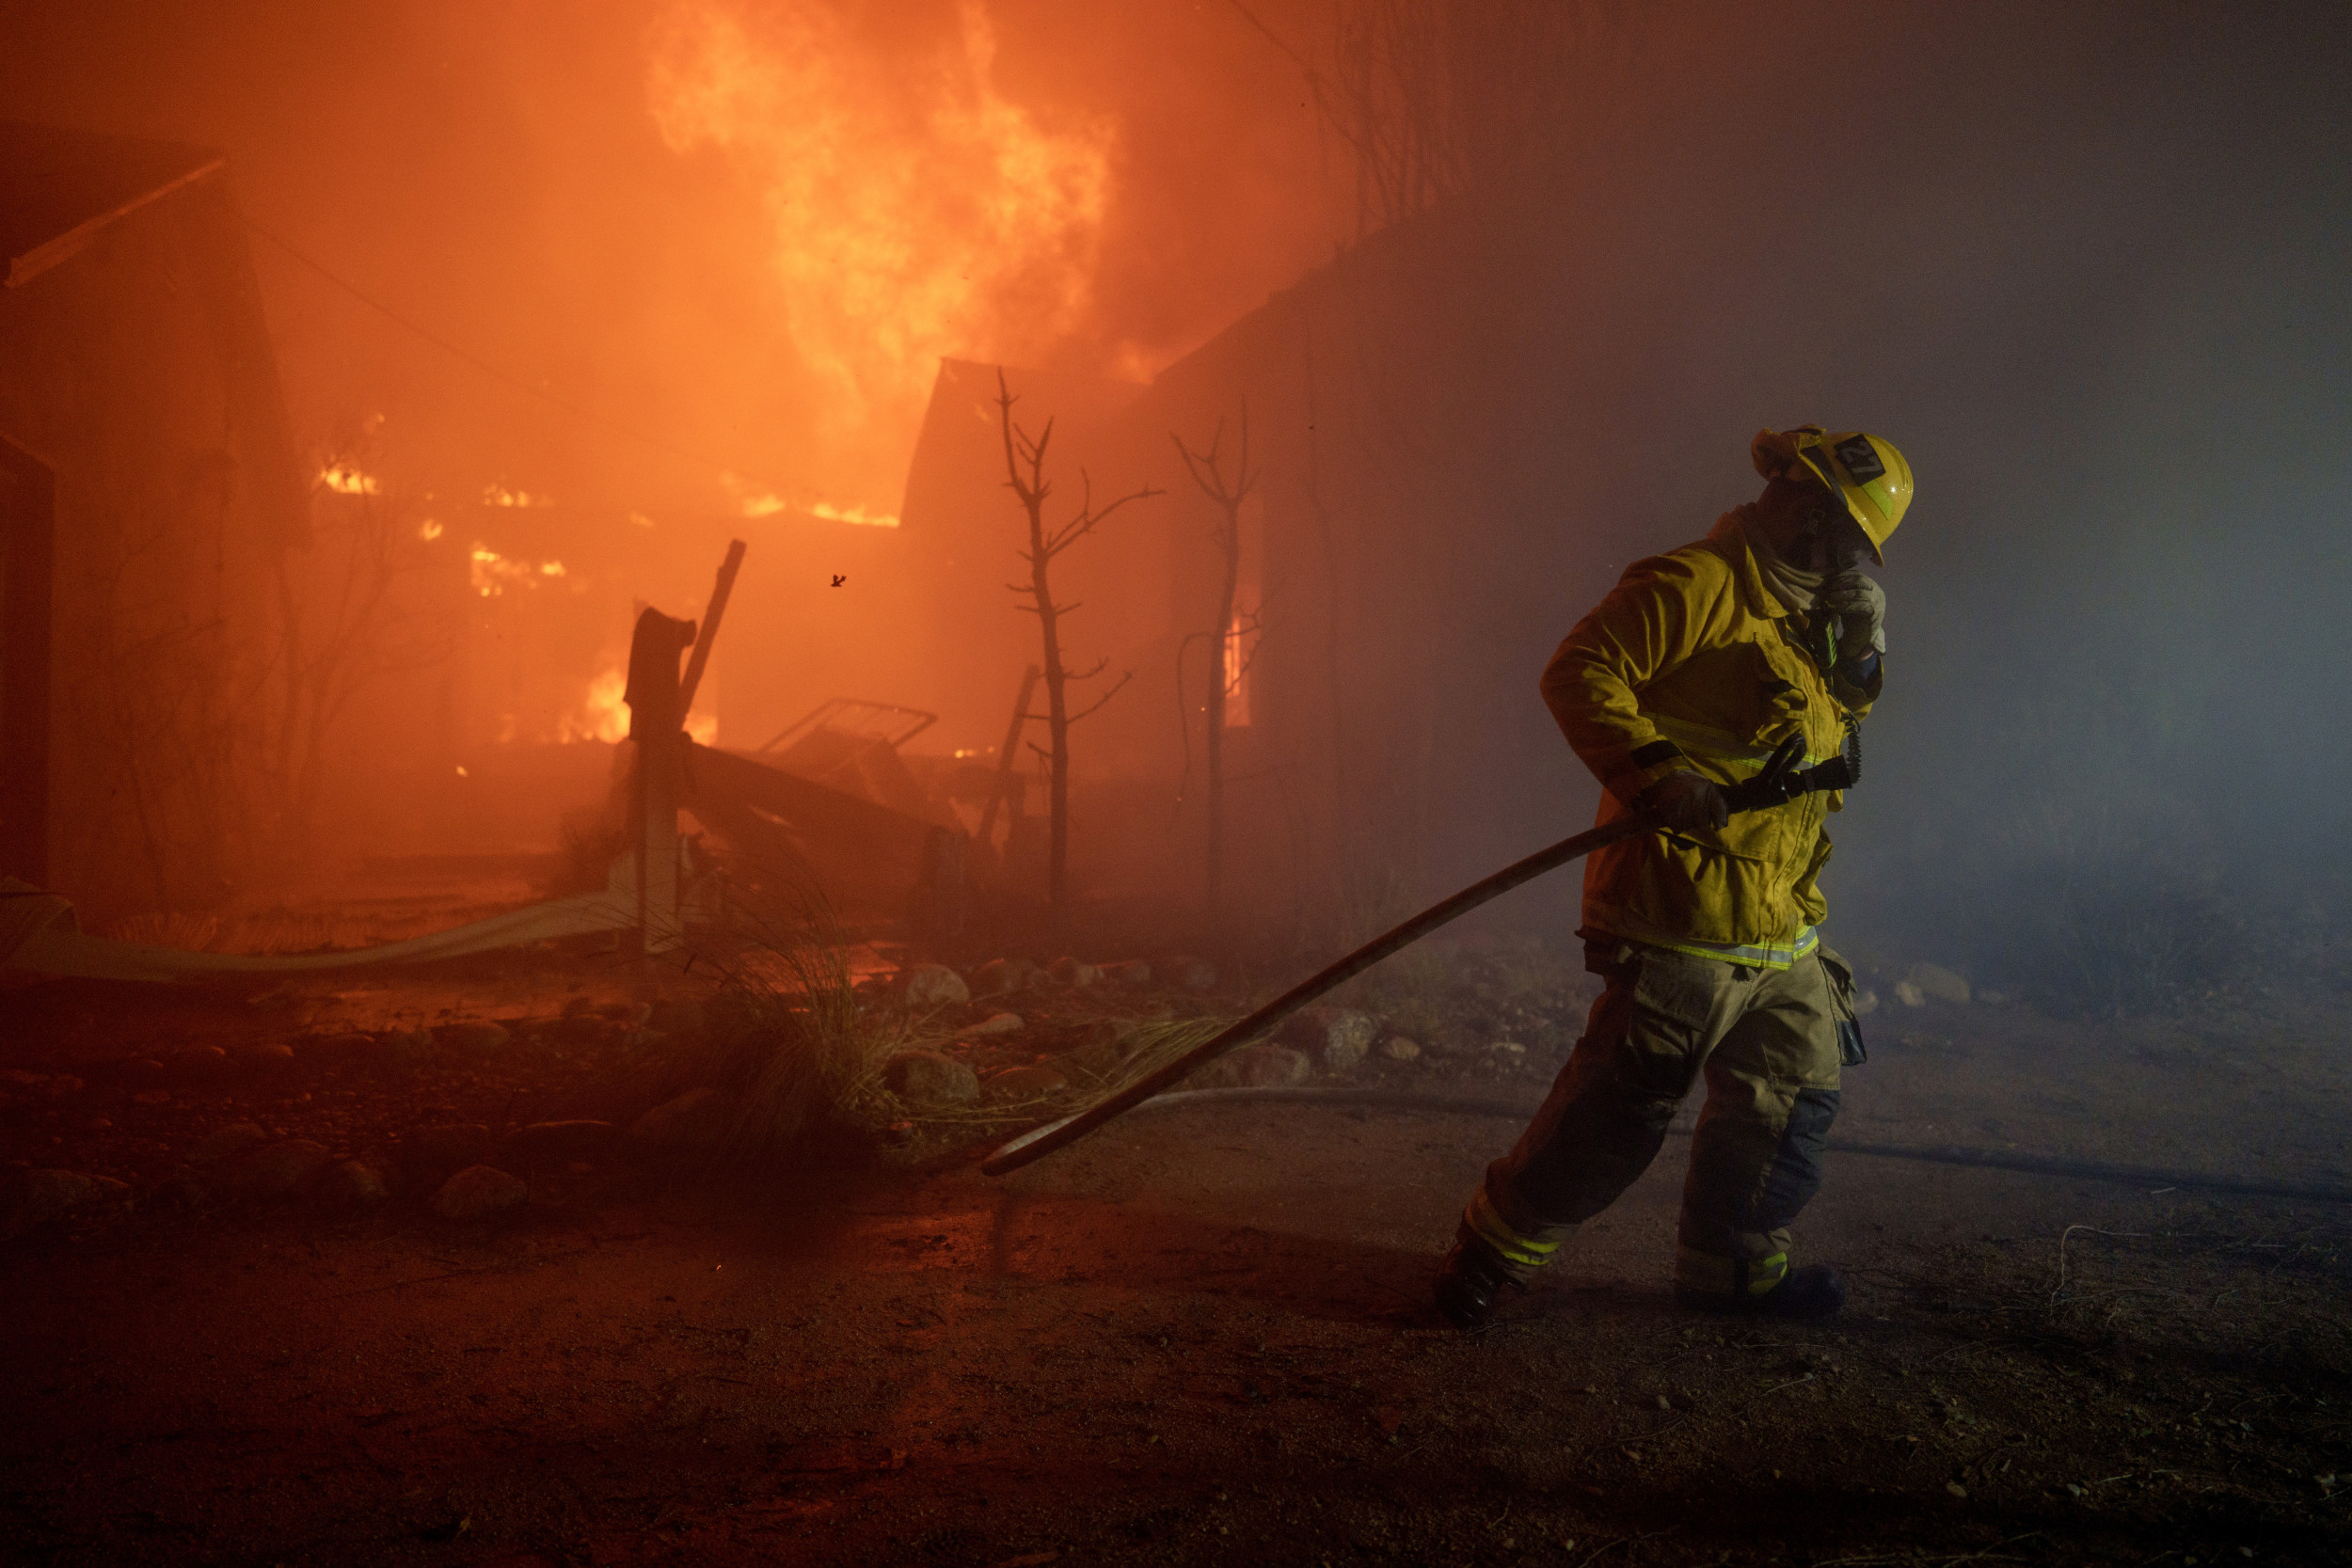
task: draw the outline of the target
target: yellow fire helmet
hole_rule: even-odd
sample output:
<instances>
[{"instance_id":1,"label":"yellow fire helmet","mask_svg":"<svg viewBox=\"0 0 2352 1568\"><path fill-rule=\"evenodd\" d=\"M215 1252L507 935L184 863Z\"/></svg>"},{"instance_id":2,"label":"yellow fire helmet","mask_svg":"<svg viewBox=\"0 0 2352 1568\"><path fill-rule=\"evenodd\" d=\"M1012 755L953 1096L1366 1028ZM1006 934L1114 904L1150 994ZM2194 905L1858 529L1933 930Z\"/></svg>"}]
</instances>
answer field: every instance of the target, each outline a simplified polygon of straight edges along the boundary
<instances>
[{"instance_id":1,"label":"yellow fire helmet","mask_svg":"<svg viewBox=\"0 0 2352 1568\"><path fill-rule=\"evenodd\" d=\"M1857 432L1828 434L1814 432L1798 436L1795 454L1842 499L1869 541L1874 558L1883 563L1883 546L1899 524L1910 503L1915 486L1908 462L1891 443L1876 436Z\"/></svg>"},{"instance_id":2,"label":"yellow fire helmet","mask_svg":"<svg viewBox=\"0 0 2352 1568\"><path fill-rule=\"evenodd\" d=\"M1781 477L1798 462L1837 494L1868 539L1874 558L1883 563L1883 547L1906 513L1914 492L1913 471L1899 451L1883 437L1860 432L1828 433L1809 424L1782 433L1760 432L1752 445L1752 456L1764 477Z\"/></svg>"}]
</instances>

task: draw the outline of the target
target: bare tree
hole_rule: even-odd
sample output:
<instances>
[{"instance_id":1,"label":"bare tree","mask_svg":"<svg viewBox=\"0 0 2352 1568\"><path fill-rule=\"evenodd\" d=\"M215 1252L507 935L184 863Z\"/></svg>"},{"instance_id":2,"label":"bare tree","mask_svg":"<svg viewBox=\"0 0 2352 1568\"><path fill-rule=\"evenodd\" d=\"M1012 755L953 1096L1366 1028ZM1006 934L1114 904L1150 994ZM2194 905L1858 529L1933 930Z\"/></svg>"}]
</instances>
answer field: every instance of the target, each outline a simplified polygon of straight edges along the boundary
<instances>
[{"instance_id":1,"label":"bare tree","mask_svg":"<svg viewBox=\"0 0 2352 1568\"><path fill-rule=\"evenodd\" d=\"M1206 907L1213 919L1222 907L1223 796L1223 746L1227 704L1238 676L1238 659L1229 657L1242 629L1234 623L1241 558L1241 511L1261 475L1249 467L1249 419L1245 400L1239 418L1239 450L1233 475L1229 479L1221 463L1225 420L1220 419L1206 454L1196 452L1172 432L1171 438L1193 482L1217 509L1218 520L1211 533L1221 562L1216 615L1206 639L1211 650L1205 725L1208 831L1206 863Z\"/></svg>"},{"instance_id":2,"label":"bare tree","mask_svg":"<svg viewBox=\"0 0 2352 1568\"><path fill-rule=\"evenodd\" d=\"M1326 122L1356 157L1358 232L1364 235L1426 211L1479 182L1509 171L1545 144L1586 84L1596 78L1629 8L1623 0L1338 0L1329 70L1320 68L1260 20L1243 0L1231 0L1237 11L1300 68Z\"/></svg>"},{"instance_id":3,"label":"bare tree","mask_svg":"<svg viewBox=\"0 0 2352 1568\"><path fill-rule=\"evenodd\" d=\"M1052 484L1044 477L1044 461L1054 429L1051 419L1034 439L1015 425L1010 415L1015 402L999 369L999 404L1008 482L1027 516L1028 548L1018 552L1030 567L1030 582L1006 585L1013 593L1029 600L1019 608L1039 617L1042 644L1041 666L1047 697L1049 790L1049 900L1057 913L1067 906L1069 731L1072 725L1098 710L1132 678L1131 671L1075 715L1069 711L1068 689L1072 683L1091 680L1107 668L1107 657L1085 671L1072 671L1064 664L1061 621L1081 607L1054 601L1049 577L1051 562L1125 505L1161 494L1148 485L1097 508L1091 499L1090 478L1082 467L1082 501L1076 513L1057 527L1047 525L1044 514Z\"/></svg>"},{"instance_id":4,"label":"bare tree","mask_svg":"<svg viewBox=\"0 0 2352 1568\"><path fill-rule=\"evenodd\" d=\"M374 454L364 426L340 433L322 455L313 485L313 537L300 562L278 558L280 712L270 737L269 769L291 842L304 852L310 848L335 730L358 700L388 679L443 662L453 650L453 638L403 603L402 580L426 564L419 546L422 499L374 480L360 465ZM350 476L339 489L326 476Z\"/></svg>"}]
</instances>

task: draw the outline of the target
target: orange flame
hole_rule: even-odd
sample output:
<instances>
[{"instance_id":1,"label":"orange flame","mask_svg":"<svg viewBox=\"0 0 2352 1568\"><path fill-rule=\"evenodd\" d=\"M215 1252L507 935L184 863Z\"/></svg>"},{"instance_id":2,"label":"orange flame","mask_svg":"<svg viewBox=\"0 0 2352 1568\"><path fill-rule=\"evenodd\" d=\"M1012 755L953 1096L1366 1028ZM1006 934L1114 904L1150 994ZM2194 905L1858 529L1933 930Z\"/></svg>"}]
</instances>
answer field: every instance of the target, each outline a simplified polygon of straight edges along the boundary
<instances>
[{"instance_id":1,"label":"orange flame","mask_svg":"<svg viewBox=\"0 0 2352 1568\"><path fill-rule=\"evenodd\" d=\"M588 739L614 744L628 736L629 717L622 697L626 688L626 673L616 666L607 668L590 682L581 712L564 719L560 736L564 743Z\"/></svg>"},{"instance_id":2,"label":"orange flame","mask_svg":"<svg viewBox=\"0 0 2352 1568\"><path fill-rule=\"evenodd\" d=\"M961 4L961 48L918 66L860 47L831 9L812 0L755 8L748 0L669 0L652 31L647 87L653 119L674 151L710 146L736 153L761 179L775 227L775 260L797 350L830 392L827 404L843 431L876 420L913 426L943 353L1003 359L1035 352L1080 325L1091 303L1091 278L1108 193L1112 128L1100 122L1049 132L993 87L993 32L977 0Z\"/></svg>"},{"instance_id":3,"label":"orange flame","mask_svg":"<svg viewBox=\"0 0 2352 1568\"><path fill-rule=\"evenodd\" d=\"M469 585L482 596L501 596L509 586L536 589L544 578L567 578L567 570L560 560L540 562L535 568L528 562L507 559L476 541L469 553Z\"/></svg>"},{"instance_id":4,"label":"orange flame","mask_svg":"<svg viewBox=\"0 0 2352 1568\"><path fill-rule=\"evenodd\" d=\"M609 666L589 683L581 709L563 720L559 728L559 739L565 744L580 741L616 743L628 737L631 718L623 698L627 684L625 672L616 664ZM685 728L691 738L702 746L716 745L719 721L707 706L715 687L707 671L701 692L703 705L687 719Z\"/></svg>"}]
</instances>

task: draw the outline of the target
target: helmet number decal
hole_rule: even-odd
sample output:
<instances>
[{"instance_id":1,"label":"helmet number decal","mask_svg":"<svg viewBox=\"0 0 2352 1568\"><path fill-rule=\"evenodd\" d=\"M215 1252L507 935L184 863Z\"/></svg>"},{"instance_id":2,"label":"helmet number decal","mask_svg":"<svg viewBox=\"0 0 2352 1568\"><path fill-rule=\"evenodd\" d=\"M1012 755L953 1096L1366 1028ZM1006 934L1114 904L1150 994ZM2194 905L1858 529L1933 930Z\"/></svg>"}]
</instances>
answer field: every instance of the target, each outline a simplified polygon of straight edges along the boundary
<instances>
[{"instance_id":1,"label":"helmet number decal","mask_svg":"<svg viewBox=\"0 0 2352 1568\"><path fill-rule=\"evenodd\" d=\"M1884 475L1886 470L1871 442L1865 436L1856 436L1839 443L1834 448L1835 455L1858 484L1865 484Z\"/></svg>"}]
</instances>

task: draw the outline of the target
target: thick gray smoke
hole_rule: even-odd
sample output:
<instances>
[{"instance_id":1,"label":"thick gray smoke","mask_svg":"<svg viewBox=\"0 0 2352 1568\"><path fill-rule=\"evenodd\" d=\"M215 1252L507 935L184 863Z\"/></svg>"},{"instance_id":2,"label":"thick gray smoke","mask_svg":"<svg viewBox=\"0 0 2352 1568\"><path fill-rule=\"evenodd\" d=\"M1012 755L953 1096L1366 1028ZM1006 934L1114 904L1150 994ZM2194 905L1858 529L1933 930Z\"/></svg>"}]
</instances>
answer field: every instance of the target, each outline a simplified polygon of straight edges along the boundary
<instances>
[{"instance_id":1,"label":"thick gray smoke","mask_svg":"<svg viewBox=\"0 0 2352 1568\"><path fill-rule=\"evenodd\" d=\"M2265 8L2258 19L2190 8L1869 8L1733 12L1697 31L1633 40L1609 108L1565 129L1556 159L1372 248L1336 338L1361 344L1360 376L1341 394L1362 449L1391 451L1428 537L1375 615L1430 661L1440 759L1416 822L1438 880L1455 880L1580 817L1592 787L1551 733L1533 689L1553 642L1632 557L1684 544L1756 489L1745 446L1756 428L1810 421L1883 433L1910 455L1920 488L1883 575L1893 603L1888 693L1867 730L1867 779L1836 827L1835 935L1861 951L1939 957L2080 1007L2139 1004L2191 987L2341 897L2344 869L2344 512L2352 488L2352 315L2344 306L2351 108L2340 89L2352 35L2330 7ZM1565 918L1572 887L1530 895Z\"/></svg>"}]
</instances>

